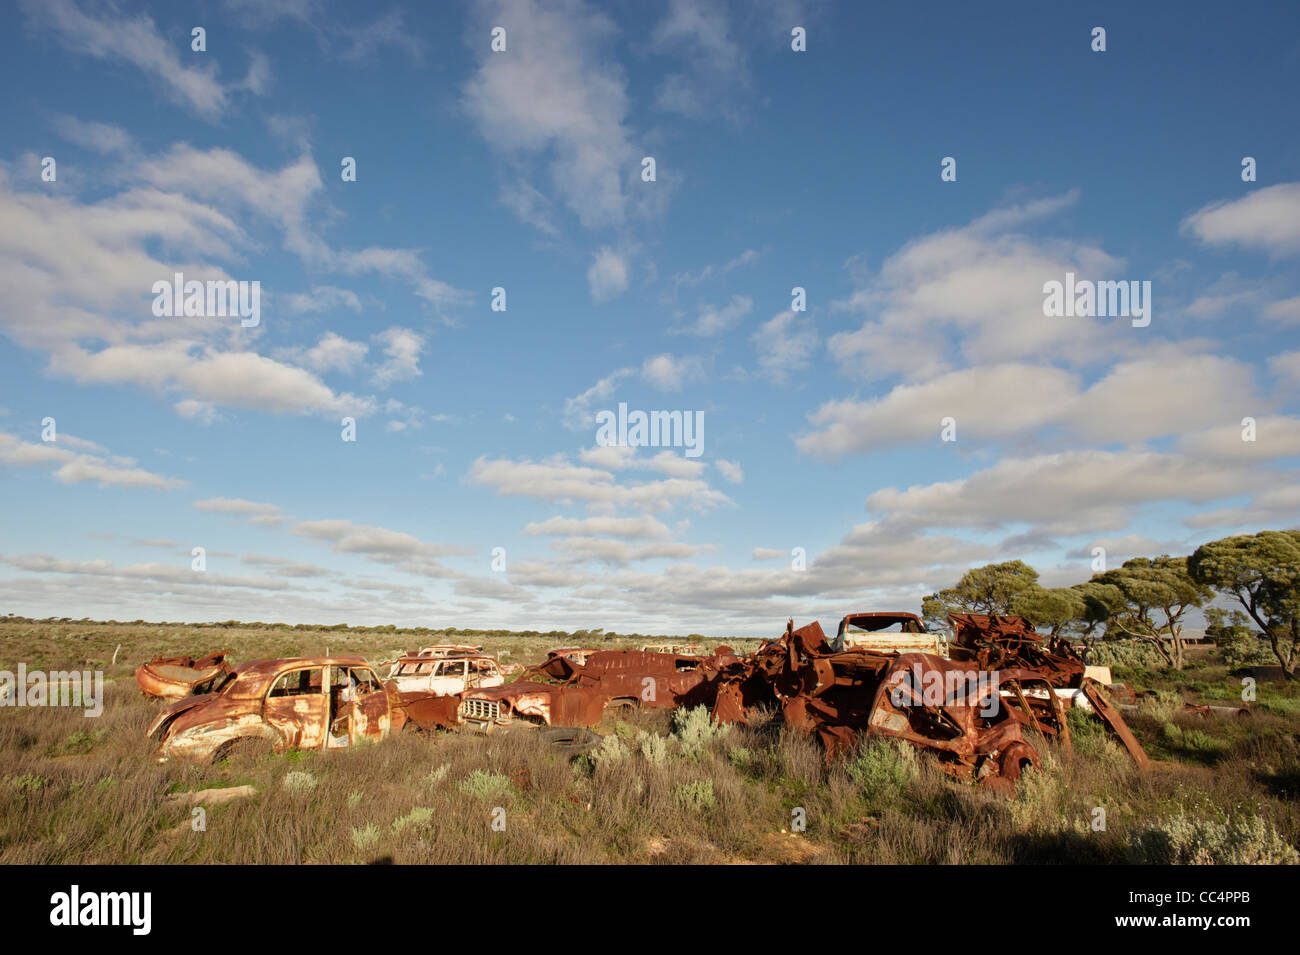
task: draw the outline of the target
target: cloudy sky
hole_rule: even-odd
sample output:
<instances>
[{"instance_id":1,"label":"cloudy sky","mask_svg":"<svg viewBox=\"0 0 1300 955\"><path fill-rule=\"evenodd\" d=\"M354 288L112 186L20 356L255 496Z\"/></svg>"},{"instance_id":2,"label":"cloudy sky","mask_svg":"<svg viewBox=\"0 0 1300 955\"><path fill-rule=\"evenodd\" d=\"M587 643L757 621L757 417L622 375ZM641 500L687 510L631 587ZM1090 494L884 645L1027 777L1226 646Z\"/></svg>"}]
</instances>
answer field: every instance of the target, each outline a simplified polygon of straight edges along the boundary
<instances>
[{"instance_id":1,"label":"cloudy sky","mask_svg":"<svg viewBox=\"0 0 1300 955\"><path fill-rule=\"evenodd\" d=\"M1112 564L1136 554L1185 553L1206 539L1300 521L1300 175L1295 96L1300 87L1300 9L1293 3L1090 4L1068 13L1037 4L518 0L403 6L300 0L141 4L22 0L0 38L0 389L0 613L124 619L227 619L774 635L788 616L832 622L849 609L919 609L920 598L988 560L1025 558L1053 585L1087 579L1097 546ZM155 315L155 282L186 278L260 283L259 324L211 315ZM1150 281L1150 319L1045 316L1045 282ZM702 420L699 448L601 444L596 416L619 405Z\"/></svg>"}]
</instances>

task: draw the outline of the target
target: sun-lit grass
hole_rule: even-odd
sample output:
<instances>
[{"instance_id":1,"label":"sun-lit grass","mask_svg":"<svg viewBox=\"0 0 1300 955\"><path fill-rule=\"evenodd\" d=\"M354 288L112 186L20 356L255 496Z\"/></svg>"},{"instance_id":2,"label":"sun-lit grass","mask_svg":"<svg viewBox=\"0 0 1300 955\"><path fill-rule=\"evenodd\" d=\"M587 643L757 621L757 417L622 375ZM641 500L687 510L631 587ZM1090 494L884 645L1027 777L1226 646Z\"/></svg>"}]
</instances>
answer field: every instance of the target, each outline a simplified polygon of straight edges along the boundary
<instances>
[{"instance_id":1,"label":"sun-lit grass","mask_svg":"<svg viewBox=\"0 0 1300 955\"><path fill-rule=\"evenodd\" d=\"M719 730L701 713L632 712L600 728L606 742L577 758L545 748L528 732L491 736L413 733L349 750L261 757L239 765L193 766L156 763L144 730L161 703L140 696L130 676L135 665L159 652L194 652L226 647L236 659L293 654L358 653L377 663L389 652L441 639L384 632L0 622L0 667L67 668L87 660L107 662L121 643L102 717L86 719L78 709L0 708L0 861L8 863L715 863L719 862L834 863L1122 863L1154 858L1283 860L1300 839L1300 714L1287 704L1261 708L1248 720L1205 718L1158 706L1137 710L1129 722L1155 761L1149 773L1138 773L1125 752L1088 720L1072 713L1075 752L1047 751L1042 771L1027 773L1014 800L944 776L933 761L875 740L828 766L816 741L782 729L777 719ZM1146 687L1177 694L1194 685L1234 688L1224 668L1206 659L1175 678L1155 673ZM560 639L501 637L518 648L517 662L532 662ZM251 785L254 794L191 806L189 793ZM1183 847L1208 832L1220 848L1198 855ZM1291 688L1260 687L1261 700L1294 700ZM494 651L497 637L475 639Z\"/></svg>"}]
</instances>

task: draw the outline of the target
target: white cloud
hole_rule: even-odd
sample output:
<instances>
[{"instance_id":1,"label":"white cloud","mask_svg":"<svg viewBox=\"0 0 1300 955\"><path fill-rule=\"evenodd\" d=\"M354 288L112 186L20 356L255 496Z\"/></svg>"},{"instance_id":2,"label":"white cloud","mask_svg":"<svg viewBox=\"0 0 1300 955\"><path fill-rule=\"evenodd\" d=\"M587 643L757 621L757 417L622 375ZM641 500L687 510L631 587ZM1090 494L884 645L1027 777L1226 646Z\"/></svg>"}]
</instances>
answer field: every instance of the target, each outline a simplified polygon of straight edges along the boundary
<instances>
[{"instance_id":1,"label":"white cloud","mask_svg":"<svg viewBox=\"0 0 1300 955\"><path fill-rule=\"evenodd\" d=\"M159 81L169 98L208 119L217 119L227 108L232 90L246 88L259 93L268 80L265 63L253 57L248 78L240 85L226 87L217 79L218 67L213 53L207 53L192 66L183 65L178 50L188 50L188 36L184 47L162 36L148 14L112 18L96 16L84 10L73 0L23 0L22 4L30 24L52 30L67 49L105 60L126 62Z\"/></svg>"},{"instance_id":2,"label":"white cloud","mask_svg":"<svg viewBox=\"0 0 1300 955\"><path fill-rule=\"evenodd\" d=\"M718 336L735 327L745 316L751 312L754 304L751 297L740 295L733 295L729 303L720 307L709 304L702 305L697 318L694 323L683 330L691 334L706 337Z\"/></svg>"},{"instance_id":3,"label":"white cloud","mask_svg":"<svg viewBox=\"0 0 1300 955\"><path fill-rule=\"evenodd\" d=\"M1076 373L1050 366L1008 363L954 371L917 384L899 384L882 397L866 401L842 400L825 403L808 418L817 429L795 441L802 452L832 459L848 453L867 453L901 445L939 441L942 419L950 417L955 421L957 440L1029 438L1049 427L1059 427L1083 439L1104 443L1131 443L1213 426L1234 418L1237 409L1254 409L1263 406L1253 387L1254 372L1249 366L1230 358L1185 351L1176 346L1150 348L1146 357L1117 364L1109 373L1085 389Z\"/></svg>"},{"instance_id":4,"label":"white cloud","mask_svg":"<svg viewBox=\"0 0 1300 955\"><path fill-rule=\"evenodd\" d=\"M739 484L743 482L744 478L743 470L739 464L725 459L718 459L713 463L725 479L734 484Z\"/></svg>"},{"instance_id":5,"label":"white cloud","mask_svg":"<svg viewBox=\"0 0 1300 955\"><path fill-rule=\"evenodd\" d=\"M642 366L641 373L643 380L662 391L680 391L685 384L701 379L703 375L703 369L698 359L691 357L677 357L666 353L647 358Z\"/></svg>"},{"instance_id":6,"label":"white cloud","mask_svg":"<svg viewBox=\"0 0 1300 955\"><path fill-rule=\"evenodd\" d=\"M1161 501L1207 502L1242 494L1279 481L1279 474L1246 462L1213 462L1184 455L1141 451L1081 450L1022 458L1006 457L994 465L963 478L906 488L885 488L867 496L867 509L886 515L891 522L916 527L963 527L990 529L1019 524L1037 525L1049 533L1067 535L1124 530L1136 506Z\"/></svg>"},{"instance_id":7,"label":"white cloud","mask_svg":"<svg viewBox=\"0 0 1300 955\"><path fill-rule=\"evenodd\" d=\"M1300 324L1300 296L1295 296L1290 298L1274 302L1265 307L1262 315L1267 319L1287 324Z\"/></svg>"},{"instance_id":8,"label":"white cloud","mask_svg":"<svg viewBox=\"0 0 1300 955\"><path fill-rule=\"evenodd\" d=\"M385 359L376 368L372 377L373 384L380 388L388 388L394 383L412 380L420 376L419 359L425 345L425 338L411 329L394 326L374 336L381 344Z\"/></svg>"},{"instance_id":9,"label":"white cloud","mask_svg":"<svg viewBox=\"0 0 1300 955\"><path fill-rule=\"evenodd\" d=\"M649 512L666 511L681 503L700 511L732 503L728 497L699 479L668 478L631 484L619 484L608 470L578 466L558 455L544 461L493 459L481 457L474 462L466 476L467 483L492 487L502 496L520 496L557 502L582 502L593 508L605 509L627 507Z\"/></svg>"},{"instance_id":10,"label":"white cloud","mask_svg":"<svg viewBox=\"0 0 1300 955\"><path fill-rule=\"evenodd\" d=\"M819 337L810 317L800 318L795 312L787 310L778 314L761 326L752 337L756 350L760 373L779 383L784 383L793 375L808 367L819 343Z\"/></svg>"},{"instance_id":11,"label":"white cloud","mask_svg":"<svg viewBox=\"0 0 1300 955\"><path fill-rule=\"evenodd\" d=\"M586 229L623 225L629 210L628 182L639 166L625 121L629 106L625 76L607 50L617 31L611 18L581 0L558 0L545 4L522 0L498 0L476 5L475 27L470 31L479 60L478 70L464 87L463 105L491 147L511 158L542 155L548 163L551 187ZM507 29L508 54L493 54L486 39L494 25Z\"/></svg>"},{"instance_id":12,"label":"white cloud","mask_svg":"<svg viewBox=\"0 0 1300 955\"><path fill-rule=\"evenodd\" d=\"M343 306L358 312L362 309L360 298L352 291L334 286L318 284L305 293L294 293L287 298L288 309L293 313L298 314L333 310Z\"/></svg>"},{"instance_id":13,"label":"white cloud","mask_svg":"<svg viewBox=\"0 0 1300 955\"><path fill-rule=\"evenodd\" d=\"M1055 214L1077 201L1077 192L995 209L963 227L936 232L912 241L884 261L877 275L834 308L868 313L860 329L832 335L827 349L855 378L900 376L918 381L949 371L956 359L970 365L1058 357L1073 365L1094 361L1129 347L1126 326L1107 319L1044 317L1042 285L1049 280L1064 281L1068 270L1080 279L1128 277L1117 274L1123 262L1084 242L1045 238L1014 232L1016 228Z\"/></svg>"},{"instance_id":14,"label":"white cloud","mask_svg":"<svg viewBox=\"0 0 1300 955\"><path fill-rule=\"evenodd\" d=\"M634 369L624 368L613 372L579 395L566 399L563 417L563 425L571 430L582 430L595 427L594 417L595 411L592 406L597 402L607 402L612 398L619 383L635 373Z\"/></svg>"},{"instance_id":15,"label":"white cloud","mask_svg":"<svg viewBox=\"0 0 1300 955\"><path fill-rule=\"evenodd\" d=\"M213 513L230 515L247 519L256 524L277 526L285 522L287 518L278 506L267 503L255 502L237 498L211 498L196 501L193 506L202 513Z\"/></svg>"},{"instance_id":16,"label":"white cloud","mask_svg":"<svg viewBox=\"0 0 1300 955\"><path fill-rule=\"evenodd\" d=\"M119 463L130 459L107 460L101 455L107 453L92 442L73 439L74 446L96 450L96 453L86 453L59 446L60 438L53 442L25 442L10 434L0 432L0 463L20 467L53 466L53 476L62 483L72 484L90 481L101 487L140 488L167 490L185 486L188 482L158 475L148 471Z\"/></svg>"},{"instance_id":17,"label":"white cloud","mask_svg":"<svg viewBox=\"0 0 1300 955\"><path fill-rule=\"evenodd\" d=\"M627 539L663 539L672 537L672 531L663 523L650 515L642 515L634 517L592 517L579 519L556 516L540 522L532 522L525 526L523 533L528 536L568 536L581 537L604 536Z\"/></svg>"},{"instance_id":18,"label":"white cloud","mask_svg":"<svg viewBox=\"0 0 1300 955\"><path fill-rule=\"evenodd\" d=\"M1300 387L1300 350L1294 350L1269 357L1268 364L1269 372L1293 387Z\"/></svg>"},{"instance_id":19,"label":"white cloud","mask_svg":"<svg viewBox=\"0 0 1300 955\"><path fill-rule=\"evenodd\" d=\"M1187 217L1181 225L1184 231L1209 244L1234 244L1278 255L1300 251L1300 181L1256 189L1241 198L1208 204Z\"/></svg>"},{"instance_id":20,"label":"white cloud","mask_svg":"<svg viewBox=\"0 0 1300 955\"><path fill-rule=\"evenodd\" d=\"M587 278L592 299L596 304L602 304L624 293L628 287L628 264L626 258L609 247L603 247L595 255L587 274Z\"/></svg>"}]
</instances>

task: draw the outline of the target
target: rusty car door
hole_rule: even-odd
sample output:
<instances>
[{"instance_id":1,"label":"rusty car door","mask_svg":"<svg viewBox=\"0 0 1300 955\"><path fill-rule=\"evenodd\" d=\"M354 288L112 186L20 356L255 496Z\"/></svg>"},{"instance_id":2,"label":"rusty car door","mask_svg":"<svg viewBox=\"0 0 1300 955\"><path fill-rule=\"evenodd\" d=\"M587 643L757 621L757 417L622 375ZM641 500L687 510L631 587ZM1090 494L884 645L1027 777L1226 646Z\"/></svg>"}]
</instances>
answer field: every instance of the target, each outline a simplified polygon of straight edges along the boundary
<instances>
[{"instance_id":1,"label":"rusty car door","mask_svg":"<svg viewBox=\"0 0 1300 955\"><path fill-rule=\"evenodd\" d=\"M369 667L353 667L350 672L354 699L352 704L351 741L355 743L364 739L379 740L387 736L391 726L391 716L388 696L382 683Z\"/></svg>"},{"instance_id":2,"label":"rusty car door","mask_svg":"<svg viewBox=\"0 0 1300 955\"><path fill-rule=\"evenodd\" d=\"M275 679L267 693L263 709L263 719L281 733L291 748L314 749L323 747L326 737L327 702L323 668L318 666L290 670Z\"/></svg>"}]
</instances>

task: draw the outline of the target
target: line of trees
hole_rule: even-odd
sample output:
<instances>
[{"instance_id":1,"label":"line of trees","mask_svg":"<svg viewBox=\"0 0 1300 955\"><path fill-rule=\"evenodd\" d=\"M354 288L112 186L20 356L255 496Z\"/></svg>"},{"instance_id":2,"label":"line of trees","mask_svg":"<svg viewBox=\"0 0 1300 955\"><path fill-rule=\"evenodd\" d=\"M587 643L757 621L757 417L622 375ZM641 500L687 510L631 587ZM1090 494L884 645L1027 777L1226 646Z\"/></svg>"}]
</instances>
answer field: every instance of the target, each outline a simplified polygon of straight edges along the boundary
<instances>
[{"instance_id":1,"label":"line of trees","mask_svg":"<svg viewBox=\"0 0 1300 955\"><path fill-rule=\"evenodd\" d=\"M943 629L949 612L1017 614L1028 618L1039 631L1088 639L1134 639L1154 646L1168 665L1180 669L1184 666L1184 623L1189 612L1218 600L1241 608L1206 607L1207 637L1239 639L1252 621L1289 679L1295 679L1300 656L1300 529L1228 537L1201 545L1191 556L1137 557L1071 587L1047 588L1038 585L1038 571L1018 560L972 568L953 586L923 599L923 618L932 629Z\"/></svg>"}]
</instances>

